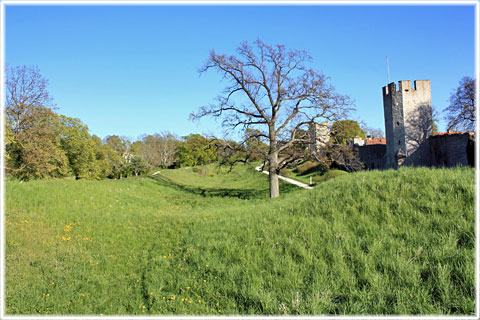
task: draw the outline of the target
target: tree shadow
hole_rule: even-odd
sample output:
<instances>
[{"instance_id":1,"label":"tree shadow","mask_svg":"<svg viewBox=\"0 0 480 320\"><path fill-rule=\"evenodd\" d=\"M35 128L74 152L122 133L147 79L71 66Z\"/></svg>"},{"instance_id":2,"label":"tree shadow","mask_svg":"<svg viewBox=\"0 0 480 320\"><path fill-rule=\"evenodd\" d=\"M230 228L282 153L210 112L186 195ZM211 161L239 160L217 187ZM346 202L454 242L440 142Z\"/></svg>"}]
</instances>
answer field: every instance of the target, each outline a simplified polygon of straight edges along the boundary
<instances>
[{"instance_id":1,"label":"tree shadow","mask_svg":"<svg viewBox=\"0 0 480 320\"><path fill-rule=\"evenodd\" d=\"M269 189L247 189L225 188L211 188L194 186L181 184L158 174L156 176L147 176L160 185L173 188L177 190L206 197L227 197L243 199L257 199L268 198L269 194ZM281 183L280 188L280 192L284 193L289 192L294 190L298 190L298 187L294 185L285 183Z\"/></svg>"},{"instance_id":2,"label":"tree shadow","mask_svg":"<svg viewBox=\"0 0 480 320\"><path fill-rule=\"evenodd\" d=\"M407 150L413 152L433 134L433 127L432 110L430 105L420 105L417 109L409 115L409 118L405 119L405 139L406 137ZM407 155L411 154L407 151Z\"/></svg>"}]
</instances>

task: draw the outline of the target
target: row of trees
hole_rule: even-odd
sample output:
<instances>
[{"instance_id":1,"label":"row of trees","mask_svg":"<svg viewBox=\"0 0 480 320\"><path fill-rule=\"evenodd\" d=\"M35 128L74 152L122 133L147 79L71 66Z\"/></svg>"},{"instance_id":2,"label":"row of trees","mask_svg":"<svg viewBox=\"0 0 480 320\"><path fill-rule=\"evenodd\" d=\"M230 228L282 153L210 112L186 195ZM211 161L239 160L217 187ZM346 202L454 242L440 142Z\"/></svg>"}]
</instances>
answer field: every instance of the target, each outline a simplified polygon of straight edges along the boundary
<instances>
[{"instance_id":1,"label":"row of trees","mask_svg":"<svg viewBox=\"0 0 480 320\"><path fill-rule=\"evenodd\" d=\"M6 74L5 145L5 167L7 175L24 180L44 178L73 176L77 179L121 178L131 175L140 175L155 167L167 168L176 165L196 165L218 160L217 152L210 140L200 135L190 135L182 139L169 132L151 135L144 135L134 142L127 138L114 135L108 136L103 139L95 135L90 135L88 127L81 120L58 114L47 88L48 81L41 75L37 67L18 66L16 67L7 67Z\"/></svg>"},{"instance_id":2,"label":"row of trees","mask_svg":"<svg viewBox=\"0 0 480 320\"><path fill-rule=\"evenodd\" d=\"M229 163L261 159L268 165L271 197L279 197L278 174L282 168L307 156L306 151L311 143L308 127L315 122L326 120L332 123L331 142L342 145L352 137L370 135L379 138L384 135L381 131L362 127L355 121L345 120L353 109L353 103L348 96L337 93L327 82L327 76L308 67L311 58L307 52L287 49L282 45L271 46L257 39L253 46L245 42L237 50L237 54L228 56L212 51L202 71L217 70L228 83L223 93L217 97L216 103L201 107L190 116L194 120L207 116L221 117L223 127L229 130L243 130L244 138L241 142L228 141L192 134L181 139L170 133L146 135L134 142L123 137L109 136L103 140L89 134L88 127L79 120L57 114L52 100L46 88L47 82L36 67L24 67L7 68L6 121L5 143L6 147L6 174L22 179L73 176L77 178L119 178L130 175L139 175L154 167L191 166L203 164L218 160ZM466 77L450 100L451 104L447 109L450 127L472 129L475 125L475 81Z\"/></svg>"}]
</instances>

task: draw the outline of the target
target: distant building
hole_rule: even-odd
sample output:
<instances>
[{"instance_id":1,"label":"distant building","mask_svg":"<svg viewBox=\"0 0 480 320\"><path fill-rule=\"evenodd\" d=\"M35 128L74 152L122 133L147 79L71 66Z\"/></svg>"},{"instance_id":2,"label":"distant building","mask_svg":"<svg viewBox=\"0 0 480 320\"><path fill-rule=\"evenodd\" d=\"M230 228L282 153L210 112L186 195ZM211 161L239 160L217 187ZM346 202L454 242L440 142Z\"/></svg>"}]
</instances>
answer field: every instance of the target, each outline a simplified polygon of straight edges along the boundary
<instances>
[{"instance_id":1,"label":"distant building","mask_svg":"<svg viewBox=\"0 0 480 320\"><path fill-rule=\"evenodd\" d=\"M330 140L330 127L329 122L325 121L321 123L316 123L310 124L309 129L310 138L311 144L311 152L316 153L320 152L329 144Z\"/></svg>"}]
</instances>

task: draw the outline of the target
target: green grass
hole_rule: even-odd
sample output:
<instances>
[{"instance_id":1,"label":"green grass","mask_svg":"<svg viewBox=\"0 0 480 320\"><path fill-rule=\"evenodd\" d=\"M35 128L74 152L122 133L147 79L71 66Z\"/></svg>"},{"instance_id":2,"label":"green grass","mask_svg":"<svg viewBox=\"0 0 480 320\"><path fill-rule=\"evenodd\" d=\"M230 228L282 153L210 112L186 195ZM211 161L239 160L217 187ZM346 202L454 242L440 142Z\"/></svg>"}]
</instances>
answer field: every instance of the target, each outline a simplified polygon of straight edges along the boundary
<instances>
[{"instance_id":1,"label":"green grass","mask_svg":"<svg viewBox=\"0 0 480 320\"><path fill-rule=\"evenodd\" d=\"M199 167L186 167L178 169L165 170L161 170L159 175L155 177L158 180L165 182L165 185L194 194L199 194L205 196L228 197L235 197L244 199L265 198L269 196L269 184L267 176L258 172L254 168L258 163L248 164L240 164L230 168L230 166L220 166L216 164L212 164ZM280 192L283 193L298 189L298 187L280 180Z\"/></svg>"},{"instance_id":2,"label":"green grass","mask_svg":"<svg viewBox=\"0 0 480 320\"><path fill-rule=\"evenodd\" d=\"M98 181L35 181L24 183L9 180L6 184L6 314L189 314L206 315L267 314L424 314L474 314L474 211L475 193L474 170L467 168L443 169L406 169L354 173L326 181L313 190L285 189L280 199L269 200L267 176L238 165L231 174L224 171L211 175L216 168L211 166L198 173L188 169L162 171L160 176Z\"/></svg>"},{"instance_id":3,"label":"green grass","mask_svg":"<svg viewBox=\"0 0 480 320\"><path fill-rule=\"evenodd\" d=\"M305 161L296 167L292 169L284 169L286 172L288 177L301 182L314 186L318 185L320 183L339 177L339 176L348 174L347 172L335 169L327 169L318 162L309 161ZM310 184L310 176L312 179Z\"/></svg>"}]
</instances>

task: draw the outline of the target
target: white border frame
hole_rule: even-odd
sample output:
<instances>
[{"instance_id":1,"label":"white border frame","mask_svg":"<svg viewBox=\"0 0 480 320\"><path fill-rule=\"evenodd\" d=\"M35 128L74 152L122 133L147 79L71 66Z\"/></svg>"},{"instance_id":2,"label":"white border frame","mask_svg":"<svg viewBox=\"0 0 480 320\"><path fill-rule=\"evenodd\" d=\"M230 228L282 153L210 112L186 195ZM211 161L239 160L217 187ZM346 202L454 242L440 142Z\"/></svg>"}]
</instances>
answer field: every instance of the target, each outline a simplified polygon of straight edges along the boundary
<instances>
[{"instance_id":1,"label":"white border frame","mask_svg":"<svg viewBox=\"0 0 480 320\"><path fill-rule=\"evenodd\" d=\"M475 315L471 316L377 316L373 315L365 316L235 316L139 316L132 315L116 316L11 316L5 315L5 215L5 206L4 201L5 197L4 144L4 133L5 85L5 5L105 5L113 6L130 5L134 6L147 5L173 5L177 6L202 5L219 5L223 6L244 5L282 5L286 6L315 5L399 5L475 5L475 69L477 106L480 95L479 37L480 33L480 3L476 0L350 0L225 0L109 0L0 0L0 94L1 98L0 129L1 146L0 155L0 211L0 245L0 319L10 320L19 319L125 319L133 318L138 319L264 319L325 319L338 320L357 319L361 320L374 319L382 320L387 319L429 319L433 320L440 319L470 319L475 320L480 318L480 223L479 219L480 203L478 197L480 190L479 186L480 180L480 147L478 140L480 112L478 106L476 110L477 121L476 125L477 141L475 145L475 162L476 192L475 247L476 251L475 270L476 280Z\"/></svg>"}]
</instances>

